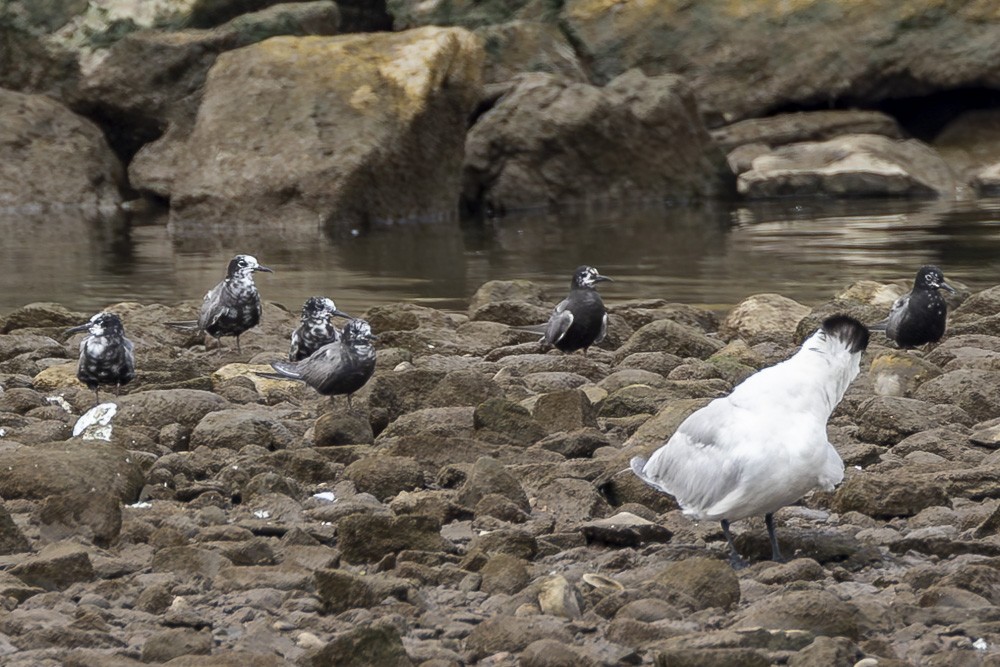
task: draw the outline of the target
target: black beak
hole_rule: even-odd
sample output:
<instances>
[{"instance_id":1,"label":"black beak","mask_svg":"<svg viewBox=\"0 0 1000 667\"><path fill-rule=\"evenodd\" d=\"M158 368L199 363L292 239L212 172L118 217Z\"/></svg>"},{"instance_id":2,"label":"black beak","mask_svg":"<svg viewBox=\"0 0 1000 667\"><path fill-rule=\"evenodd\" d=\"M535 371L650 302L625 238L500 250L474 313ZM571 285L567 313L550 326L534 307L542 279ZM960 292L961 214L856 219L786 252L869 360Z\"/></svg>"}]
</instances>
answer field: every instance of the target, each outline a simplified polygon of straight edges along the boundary
<instances>
[{"instance_id":1,"label":"black beak","mask_svg":"<svg viewBox=\"0 0 1000 667\"><path fill-rule=\"evenodd\" d=\"M943 280L938 283L937 287L942 288L954 294L957 291L953 287L948 284Z\"/></svg>"},{"instance_id":2,"label":"black beak","mask_svg":"<svg viewBox=\"0 0 1000 667\"><path fill-rule=\"evenodd\" d=\"M90 323L79 325L66 330L64 333L65 335L69 335L80 332L89 330Z\"/></svg>"},{"instance_id":3,"label":"black beak","mask_svg":"<svg viewBox=\"0 0 1000 667\"><path fill-rule=\"evenodd\" d=\"M344 312L337 309L334 309L330 314L331 317L336 316L348 319L355 319L349 315Z\"/></svg>"},{"instance_id":4,"label":"black beak","mask_svg":"<svg viewBox=\"0 0 1000 667\"><path fill-rule=\"evenodd\" d=\"M613 282L612 278L601 275L599 275L594 278L595 283L596 282Z\"/></svg>"},{"instance_id":5,"label":"black beak","mask_svg":"<svg viewBox=\"0 0 1000 667\"><path fill-rule=\"evenodd\" d=\"M258 265L254 270L255 271L260 271L264 272L273 273L273 270L270 268L262 265Z\"/></svg>"}]
</instances>

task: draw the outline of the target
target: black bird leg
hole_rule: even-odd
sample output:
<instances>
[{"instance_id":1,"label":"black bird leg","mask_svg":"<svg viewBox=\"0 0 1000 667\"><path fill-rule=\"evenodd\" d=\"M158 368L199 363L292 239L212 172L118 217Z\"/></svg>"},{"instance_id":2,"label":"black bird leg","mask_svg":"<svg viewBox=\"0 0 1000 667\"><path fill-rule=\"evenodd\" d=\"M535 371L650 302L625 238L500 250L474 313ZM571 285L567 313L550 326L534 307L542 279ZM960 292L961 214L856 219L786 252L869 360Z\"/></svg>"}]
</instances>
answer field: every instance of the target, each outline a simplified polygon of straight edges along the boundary
<instances>
[{"instance_id":1,"label":"black bird leg","mask_svg":"<svg viewBox=\"0 0 1000 667\"><path fill-rule=\"evenodd\" d=\"M738 552L733 541L729 526L729 520L722 519L720 523L730 551L730 563L734 570L739 570L749 566L749 562L744 559Z\"/></svg>"},{"instance_id":2,"label":"black bird leg","mask_svg":"<svg viewBox=\"0 0 1000 667\"><path fill-rule=\"evenodd\" d=\"M777 538L776 538L773 513L765 514L765 523L768 531L772 552L771 560L777 562L782 563L787 562L785 558L781 554Z\"/></svg>"},{"instance_id":3,"label":"black bird leg","mask_svg":"<svg viewBox=\"0 0 1000 667\"><path fill-rule=\"evenodd\" d=\"M235 336L236 340L237 354L241 354L240 339L240 335L238 334Z\"/></svg>"},{"instance_id":4,"label":"black bird leg","mask_svg":"<svg viewBox=\"0 0 1000 667\"><path fill-rule=\"evenodd\" d=\"M95 393L95 402L94 406L96 407L100 403L99 396L99 388L95 387L94 391Z\"/></svg>"}]
</instances>

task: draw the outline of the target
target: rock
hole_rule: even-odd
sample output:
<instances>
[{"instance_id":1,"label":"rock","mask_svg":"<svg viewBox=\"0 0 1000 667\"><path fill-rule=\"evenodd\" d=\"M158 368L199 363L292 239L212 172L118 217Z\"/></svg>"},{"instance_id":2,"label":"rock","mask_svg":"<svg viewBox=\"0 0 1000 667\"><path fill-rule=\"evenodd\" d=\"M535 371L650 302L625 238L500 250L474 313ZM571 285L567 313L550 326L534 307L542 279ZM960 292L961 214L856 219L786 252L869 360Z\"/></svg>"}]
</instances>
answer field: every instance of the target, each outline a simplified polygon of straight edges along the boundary
<instances>
[{"instance_id":1,"label":"rock","mask_svg":"<svg viewBox=\"0 0 1000 667\"><path fill-rule=\"evenodd\" d=\"M165 572L183 580L203 578L211 580L218 576L222 568L233 565L231 561L220 553L206 549L190 546L177 545L165 547L157 550L152 558L152 571L157 572Z\"/></svg>"},{"instance_id":2,"label":"rock","mask_svg":"<svg viewBox=\"0 0 1000 667\"><path fill-rule=\"evenodd\" d=\"M210 632L196 630L189 628L168 628L150 636L142 646L141 658L144 663L162 663L180 656L193 655L209 655L213 649L214 643Z\"/></svg>"},{"instance_id":3,"label":"rock","mask_svg":"<svg viewBox=\"0 0 1000 667\"><path fill-rule=\"evenodd\" d=\"M121 190L124 186L124 172L117 158L108 146L100 129L89 121L76 115L51 98L0 89L0 127L4 128L0 141L0 164L9 165L0 181L0 205L6 208L69 206L92 211L115 209L122 201Z\"/></svg>"},{"instance_id":4,"label":"rock","mask_svg":"<svg viewBox=\"0 0 1000 667\"><path fill-rule=\"evenodd\" d=\"M524 72L541 72L556 75L565 80L583 83L589 82L586 71L577 54L564 33L554 24L532 21L518 20L496 25L484 26L477 29L476 34L484 41L485 59L482 81L486 84L506 82Z\"/></svg>"},{"instance_id":5,"label":"rock","mask_svg":"<svg viewBox=\"0 0 1000 667\"><path fill-rule=\"evenodd\" d=\"M680 425L687 417L710 402L708 399L700 398L673 401L666 403L660 411L646 422L626 441L624 449L637 448L632 454L641 454L647 458L658 448L667 442Z\"/></svg>"},{"instance_id":6,"label":"rock","mask_svg":"<svg viewBox=\"0 0 1000 667\"><path fill-rule=\"evenodd\" d=\"M520 617L499 615L491 617L476 625L466 639L466 650L471 661L478 661L485 657L502 651L519 652L535 641L545 639L568 644L572 643L572 638L563 621L549 616Z\"/></svg>"},{"instance_id":7,"label":"rock","mask_svg":"<svg viewBox=\"0 0 1000 667\"><path fill-rule=\"evenodd\" d=\"M179 156L172 179L162 183L171 198L171 224L185 230L208 222L252 219L261 224L280 221L284 228L306 225L314 230L317 218L333 230L364 229L381 222L431 216L454 210L460 186L458 179L466 119L478 97L482 49L477 39L465 30L428 27L406 32L334 37L279 37L220 55L209 71L198 116L190 136L179 145L171 145L169 136L145 149L147 163ZM367 180L376 185L362 190L352 184ZM275 159L284 166L280 171L272 169Z\"/></svg>"},{"instance_id":8,"label":"rock","mask_svg":"<svg viewBox=\"0 0 1000 667\"><path fill-rule=\"evenodd\" d=\"M846 134L876 134L895 139L904 139L904 133L894 117L878 111L862 110L827 110L778 114L765 117L743 120L712 130L711 135L718 145L727 153L735 148L748 144L761 144L766 147L773 147L796 143L824 141Z\"/></svg>"},{"instance_id":9,"label":"rock","mask_svg":"<svg viewBox=\"0 0 1000 667\"><path fill-rule=\"evenodd\" d=\"M493 555L500 554L507 554L526 561L534 558L538 552L538 543L534 536L522 529L508 528L502 528L474 536L468 546L467 551L470 556L475 558L477 554Z\"/></svg>"},{"instance_id":10,"label":"rock","mask_svg":"<svg viewBox=\"0 0 1000 667\"><path fill-rule=\"evenodd\" d=\"M667 648L659 650L656 654L656 666L661 667L763 667L768 666L772 663L760 652L756 650L723 648L719 649L707 648L700 649L692 648Z\"/></svg>"},{"instance_id":11,"label":"rock","mask_svg":"<svg viewBox=\"0 0 1000 667\"><path fill-rule=\"evenodd\" d=\"M424 485L424 473L413 458L396 456L373 456L359 459L346 467L341 478L352 481L358 492L371 494L380 499L392 498L401 492L417 489Z\"/></svg>"},{"instance_id":12,"label":"rock","mask_svg":"<svg viewBox=\"0 0 1000 667\"><path fill-rule=\"evenodd\" d=\"M447 407L470 406L474 407L489 399L502 397L503 392L500 387L493 379L473 370L457 370L447 374L427 396L425 404L428 407Z\"/></svg>"},{"instance_id":13,"label":"rock","mask_svg":"<svg viewBox=\"0 0 1000 667\"><path fill-rule=\"evenodd\" d=\"M581 617L581 600L579 592L564 576L556 574L545 578L539 583L538 604L544 614L571 619L575 619Z\"/></svg>"},{"instance_id":14,"label":"rock","mask_svg":"<svg viewBox=\"0 0 1000 667\"><path fill-rule=\"evenodd\" d=\"M551 312L551 308L517 301L503 301L484 304L470 314L470 319L475 322L484 321L501 323L512 327L537 325L547 322ZM515 331L518 335L527 341L540 340L540 335L532 332L524 331Z\"/></svg>"},{"instance_id":15,"label":"rock","mask_svg":"<svg viewBox=\"0 0 1000 667\"><path fill-rule=\"evenodd\" d=\"M168 389L146 391L121 397L118 402L119 409L117 422L122 425L138 425L160 428L175 423L194 429L207 414L223 409L228 406L228 402L220 396L207 391L191 389Z\"/></svg>"},{"instance_id":16,"label":"rock","mask_svg":"<svg viewBox=\"0 0 1000 667\"><path fill-rule=\"evenodd\" d=\"M113 135L122 154L134 155L144 143L159 138L164 128L174 124L167 132L189 132L201 99L201 90L208 71L220 53L243 47L277 35L332 35L338 32L340 18L337 6L331 2L301 2L282 4L239 16L219 27L170 31L150 29L131 32L112 44L105 55L85 77L77 94L76 104L90 115L99 117L114 129ZM166 195L148 175L156 171L156 165L144 164L142 158L130 167L132 172L144 186L161 195ZM169 70L173 75L167 79L162 76L163 70Z\"/></svg>"},{"instance_id":17,"label":"rock","mask_svg":"<svg viewBox=\"0 0 1000 667\"><path fill-rule=\"evenodd\" d=\"M950 405L936 405L913 399L885 396L876 396L862 403L857 410L857 418L859 425L858 435L863 441L891 447L910 435L953 423L968 425L972 422L963 409Z\"/></svg>"},{"instance_id":18,"label":"rock","mask_svg":"<svg viewBox=\"0 0 1000 667\"><path fill-rule=\"evenodd\" d=\"M749 170L738 174L737 185L739 193L748 198L764 198L789 195L823 195L857 197L872 196L932 196L953 198L955 189L954 178L944 160L926 145L916 140L894 140L883 136L862 134L841 136L824 142L793 144L773 150L752 160Z\"/></svg>"},{"instance_id":19,"label":"rock","mask_svg":"<svg viewBox=\"0 0 1000 667\"><path fill-rule=\"evenodd\" d=\"M654 577L655 581L671 590L683 593L691 597L697 604L699 609L719 607L729 610L740 602L740 587L739 582L731 566L723 561L698 557L694 557L672 563L664 568Z\"/></svg>"},{"instance_id":20,"label":"rock","mask_svg":"<svg viewBox=\"0 0 1000 667\"><path fill-rule=\"evenodd\" d=\"M994 197L1000 194L1000 163L995 163L977 171L969 182L980 197Z\"/></svg>"},{"instance_id":21,"label":"rock","mask_svg":"<svg viewBox=\"0 0 1000 667\"><path fill-rule=\"evenodd\" d=\"M876 393L883 396L894 396L911 398L922 384L941 375L943 370L928 361L901 351L889 351L877 355L872 361L869 371L869 375Z\"/></svg>"},{"instance_id":22,"label":"rock","mask_svg":"<svg viewBox=\"0 0 1000 667\"><path fill-rule=\"evenodd\" d=\"M440 535L441 524L432 517L417 515L406 515L399 517L376 515L352 514L341 519L338 525L339 546L346 562L356 564L379 561L386 555L408 549L439 552L452 550L453 546Z\"/></svg>"},{"instance_id":23,"label":"rock","mask_svg":"<svg viewBox=\"0 0 1000 667\"><path fill-rule=\"evenodd\" d=\"M594 79L603 82L637 65L649 73L680 72L694 83L703 112L714 124L765 115L775 109L813 107L821 100L850 100L855 108L872 108L891 95L895 99L979 85L991 78L991 65L1000 55L1000 48L988 40L996 26L993 16L986 8L971 9L959 15L934 15L928 7L882 2L865 6L864 11L853 11L834 1L806 5L763 3L732 12L725 10L726 4L661 6L647 5L614 6L577 0L567 4L560 17L589 59ZM954 46L956 38L971 44L984 44L983 48L957 50ZM745 81L755 80L754 95L746 95ZM718 46L727 39L734 51L719 50ZM854 53L865 53L865 58L844 57ZM732 53L749 55L735 62ZM801 63L797 68L786 67L789 62ZM944 72L942 61L952 65ZM667 33L677 39L661 39Z\"/></svg>"},{"instance_id":24,"label":"rock","mask_svg":"<svg viewBox=\"0 0 1000 667\"><path fill-rule=\"evenodd\" d=\"M508 438L511 442L525 446L530 445L540 440L548 434L546 428L534 418L528 410L522 406L502 398L492 398L476 406L473 418L474 426L477 431L487 431L497 433Z\"/></svg>"},{"instance_id":25,"label":"rock","mask_svg":"<svg viewBox=\"0 0 1000 667\"><path fill-rule=\"evenodd\" d=\"M4 505L0 502L0 556L31 551L31 545L21 530L15 523Z\"/></svg>"},{"instance_id":26,"label":"rock","mask_svg":"<svg viewBox=\"0 0 1000 667\"><path fill-rule=\"evenodd\" d=\"M855 665L863 656L863 652L854 642L844 637L833 637L819 636L810 645L793 655L788 662L789 667L825 667L833 665Z\"/></svg>"},{"instance_id":27,"label":"rock","mask_svg":"<svg viewBox=\"0 0 1000 667\"><path fill-rule=\"evenodd\" d=\"M778 595L769 596L754 603L741 614L734 627L747 628L759 627L773 629L801 630L832 637L842 636L857 640L861 631L858 622L858 609L853 605L843 601L831 593L823 590L786 591Z\"/></svg>"},{"instance_id":28,"label":"rock","mask_svg":"<svg viewBox=\"0 0 1000 667\"><path fill-rule=\"evenodd\" d=\"M407 654L398 630L391 626L381 625L369 627L358 627L342 633L333 640L313 654L302 664L311 667L366 667L372 665L391 667L412 667L414 664Z\"/></svg>"},{"instance_id":29,"label":"rock","mask_svg":"<svg viewBox=\"0 0 1000 667\"><path fill-rule=\"evenodd\" d=\"M670 320L656 320L638 329L615 354L616 359L620 361L632 354L642 352L667 352L683 357L707 358L724 347L724 343Z\"/></svg>"},{"instance_id":30,"label":"rock","mask_svg":"<svg viewBox=\"0 0 1000 667\"><path fill-rule=\"evenodd\" d=\"M76 583L90 581L95 578L95 572L87 551L78 545L67 542L59 542L45 546L38 554L27 557L9 571L29 586L36 586L49 591L63 590Z\"/></svg>"},{"instance_id":31,"label":"rock","mask_svg":"<svg viewBox=\"0 0 1000 667\"><path fill-rule=\"evenodd\" d=\"M374 435L370 421L355 415L329 412L323 414L316 420L313 437L315 446L320 447L359 444L372 444L374 440Z\"/></svg>"},{"instance_id":32,"label":"rock","mask_svg":"<svg viewBox=\"0 0 1000 667\"><path fill-rule=\"evenodd\" d=\"M314 573L317 595L322 600L327 611L334 613L356 608L369 608L379 604L383 600L387 598L406 599L410 588L408 582L392 577L358 574L340 569L321 569Z\"/></svg>"},{"instance_id":33,"label":"rock","mask_svg":"<svg viewBox=\"0 0 1000 667\"><path fill-rule=\"evenodd\" d=\"M480 590L491 595L499 593L513 596L527 586L531 581L526 562L521 559L508 554L501 553L490 556L478 573L483 577Z\"/></svg>"},{"instance_id":34,"label":"rock","mask_svg":"<svg viewBox=\"0 0 1000 667\"><path fill-rule=\"evenodd\" d=\"M709 195L723 190L717 162L707 157L715 151L684 80L668 74L651 79L635 69L599 88L583 83L573 83L548 74L536 73L520 75L496 104L473 124L466 141L463 199L467 208L496 211L559 203L631 199L654 196L678 199Z\"/></svg>"},{"instance_id":35,"label":"rock","mask_svg":"<svg viewBox=\"0 0 1000 667\"><path fill-rule=\"evenodd\" d=\"M73 493L86 494L94 490L111 495L126 503L135 502L144 483L144 476L137 462L123 449L115 445L98 441L89 441L84 444L73 442L52 442L0 451L0 469L5 471L0 477L0 497L8 500L19 498L42 500L48 496Z\"/></svg>"},{"instance_id":36,"label":"rock","mask_svg":"<svg viewBox=\"0 0 1000 667\"><path fill-rule=\"evenodd\" d=\"M933 403L951 403L965 410L974 421L984 421L1000 416L1000 376L996 372L974 369L960 369L948 372L925 383L917 390L915 398Z\"/></svg>"},{"instance_id":37,"label":"rock","mask_svg":"<svg viewBox=\"0 0 1000 667\"><path fill-rule=\"evenodd\" d=\"M506 497L499 494L486 494L476 505L474 509L474 515L477 517L489 516L510 523L522 523L526 521L529 515L514 502Z\"/></svg>"},{"instance_id":38,"label":"rock","mask_svg":"<svg viewBox=\"0 0 1000 667\"><path fill-rule=\"evenodd\" d=\"M116 541L120 533L122 522L122 508L120 499L107 493L92 491L86 493L55 495L47 497L42 504L39 512L40 534L44 539L54 542L76 535L88 539L98 546L106 548Z\"/></svg>"},{"instance_id":39,"label":"rock","mask_svg":"<svg viewBox=\"0 0 1000 667\"><path fill-rule=\"evenodd\" d=\"M543 288L535 283L525 280L492 280L482 284L471 297L467 312L472 320L473 314L483 307L490 304L503 303L521 303L550 310Z\"/></svg>"},{"instance_id":40,"label":"rock","mask_svg":"<svg viewBox=\"0 0 1000 667\"><path fill-rule=\"evenodd\" d=\"M547 393L538 397L532 412L534 419L551 433L567 432L589 427L597 427L597 417L596 412L590 400L583 391L576 389L570 389L561 391Z\"/></svg>"},{"instance_id":41,"label":"rock","mask_svg":"<svg viewBox=\"0 0 1000 667\"><path fill-rule=\"evenodd\" d=\"M371 408L380 408L387 411L389 421L395 420L403 414L424 407L428 392L428 387L436 386L445 376L443 372L420 369L412 369L385 374L377 374L368 384L368 403Z\"/></svg>"},{"instance_id":42,"label":"rock","mask_svg":"<svg viewBox=\"0 0 1000 667\"><path fill-rule=\"evenodd\" d=\"M610 445L610 441L602 432L595 428L584 428L564 433L555 433L535 444L540 448L558 453L567 458L590 458L596 450Z\"/></svg>"},{"instance_id":43,"label":"rock","mask_svg":"<svg viewBox=\"0 0 1000 667\"><path fill-rule=\"evenodd\" d=\"M514 502L522 511L530 512L530 506L526 495L521 485L513 475L501 464L494 459L484 456L476 461L458 492L457 501L468 508L473 508L486 496L492 494L498 494Z\"/></svg>"},{"instance_id":44,"label":"rock","mask_svg":"<svg viewBox=\"0 0 1000 667\"><path fill-rule=\"evenodd\" d=\"M810 312L810 308L778 294L757 294L746 298L734 307L727 315L720 325L719 332L720 336L725 339L741 338L752 344L763 341L774 341L786 343L791 341L798 323Z\"/></svg>"},{"instance_id":45,"label":"rock","mask_svg":"<svg viewBox=\"0 0 1000 667\"><path fill-rule=\"evenodd\" d=\"M619 512L613 516L603 519L599 519L583 524L580 528L588 542L595 542L618 546L628 546L637 547L644 543L655 542L668 542L672 536L671 531L661 525L628 512Z\"/></svg>"},{"instance_id":46,"label":"rock","mask_svg":"<svg viewBox=\"0 0 1000 667\"><path fill-rule=\"evenodd\" d=\"M598 663L593 658L569 644L550 639L539 639L526 646L519 656L519 667L597 667Z\"/></svg>"},{"instance_id":47,"label":"rock","mask_svg":"<svg viewBox=\"0 0 1000 667\"><path fill-rule=\"evenodd\" d=\"M269 450L284 449L295 446L296 438L282 423L257 409L251 410L222 410L207 413L197 424L191 434L190 445L192 449L201 446L217 449L239 450L251 443L265 448Z\"/></svg>"},{"instance_id":48,"label":"rock","mask_svg":"<svg viewBox=\"0 0 1000 667\"><path fill-rule=\"evenodd\" d=\"M437 438L465 438L474 436L474 407L444 407L442 408L428 408L415 410L402 415L386 427L379 435L376 443L381 443L395 439L409 439L414 437Z\"/></svg>"},{"instance_id":49,"label":"rock","mask_svg":"<svg viewBox=\"0 0 1000 667\"><path fill-rule=\"evenodd\" d=\"M913 516L927 507L942 506L951 507L951 502L943 484L938 482L913 475L901 475L897 473L868 473L850 477L843 482L834 494L833 505L834 510L840 512L857 511L875 518L884 518Z\"/></svg>"},{"instance_id":50,"label":"rock","mask_svg":"<svg viewBox=\"0 0 1000 667\"><path fill-rule=\"evenodd\" d=\"M610 506L594 487L592 483L585 480L568 478L557 478L549 481L535 491L535 510L552 514L555 519L555 529L560 532L572 530L579 524L603 517L610 513Z\"/></svg>"}]
</instances>

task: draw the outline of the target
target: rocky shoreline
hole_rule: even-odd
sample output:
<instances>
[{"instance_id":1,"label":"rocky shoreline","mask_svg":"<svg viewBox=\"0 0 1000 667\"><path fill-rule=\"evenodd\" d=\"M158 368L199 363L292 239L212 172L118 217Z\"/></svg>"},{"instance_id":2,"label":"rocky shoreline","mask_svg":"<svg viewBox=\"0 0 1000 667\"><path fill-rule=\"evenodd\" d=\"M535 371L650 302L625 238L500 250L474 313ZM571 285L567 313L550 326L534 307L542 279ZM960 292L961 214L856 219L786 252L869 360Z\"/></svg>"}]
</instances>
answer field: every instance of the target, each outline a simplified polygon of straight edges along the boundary
<instances>
[{"instance_id":1,"label":"rocky shoreline","mask_svg":"<svg viewBox=\"0 0 1000 667\"><path fill-rule=\"evenodd\" d=\"M343 235L401 221L499 214L524 208L634 201L756 200L787 196L969 198L995 196L1000 186L1000 135L996 131L996 67L1000 22L992 9L971 0L903 3L894 0L730 3L718 0L690 4L528 0L510 2L317 0L312 2L152 0L85 0L58 6L15 0L0 7L0 115L4 129L0 162L16 164L0 183L0 211L67 206L109 212L136 198L169 206L171 226L183 233L207 227L265 229L279 224Z\"/></svg>"},{"instance_id":2,"label":"rocky shoreline","mask_svg":"<svg viewBox=\"0 0 1000 667\"><path fill-rule=\"evenodd\" d=\"M252 375L283 354L296 316L268 302L261 326L243 337L243 352L205 350L199 338L164 328L162 321L188 317L196 306L114 304L136 346L138 377L117 400L108 439L71 433L94 396L75 380L75 346L62 331L88 317L55 304L30 304L0 319L0 661L12 667L168 665L704 665L1000 665L1000 458L999 287L955 298L947 338L928 353L895 351L874 335L858 377L829 424L829 436L847 464L847 478L834 493L816 493L777 514L779 538L791 562L772 564L762 521L734 524L738 546L755 564L737 573L729 567L719 525L687 521L668 497L651 491L627 470L628 459L659 447L684 417L761 367L788 357L822 317L836 310L875 322L907 285L858 283L814 309L774 294L752 296L725 315L659 300L610 304L610 335L586 356L541 353L535 335L509 327L543 320L552 304L536 285L517 281L486 283L461 315L402 303L364 312L379 337L377 373L347 411L345 398L325 399L306 387Z\"/></svg>"}]
</instances>

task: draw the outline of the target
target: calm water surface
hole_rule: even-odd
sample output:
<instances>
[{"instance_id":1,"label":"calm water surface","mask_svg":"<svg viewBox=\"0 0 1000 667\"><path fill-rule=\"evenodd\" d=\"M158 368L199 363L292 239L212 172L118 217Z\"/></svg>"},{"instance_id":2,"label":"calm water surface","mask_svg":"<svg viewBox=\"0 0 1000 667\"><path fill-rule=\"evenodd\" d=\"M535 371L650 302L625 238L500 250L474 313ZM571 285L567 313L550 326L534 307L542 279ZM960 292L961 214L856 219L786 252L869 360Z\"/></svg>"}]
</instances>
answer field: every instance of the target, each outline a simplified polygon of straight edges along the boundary
<instances>
[{"instance_id":1,"label":"calm water surface","mask_svg":"<svg viewBox=\"0 0 1000 667\"><path fill-rule=\"evenodd\" d=\"M608 303L638 298L659 298L724 310L750 294L775 291L811 306L823 302L852 281L911 279L918 265L937 262L950 280L976 290L1000 283L1000 200L954 202L785 200L761 205L717 204L694 207L642 206L558 213L526 213L484 222L397 226L347 238L331 238L314 229L211 229L195 232L172 229L164 219L94 221L72 213L35 215L0 211L0 315L32 301L54 301L87 313L120 301L172 303L199 298L222 277L229 258L238 251L253 254L276 271L257 280L264 298L297 310L306 296L329 295L347 312L360 313L373 305L409 301L449 310L464 311L470 296L486 280L522 278L538 282L556 299L565 291L572 270L581 263L592 264L617 281L601 287Z\"/></svg>"}]
</instances>

